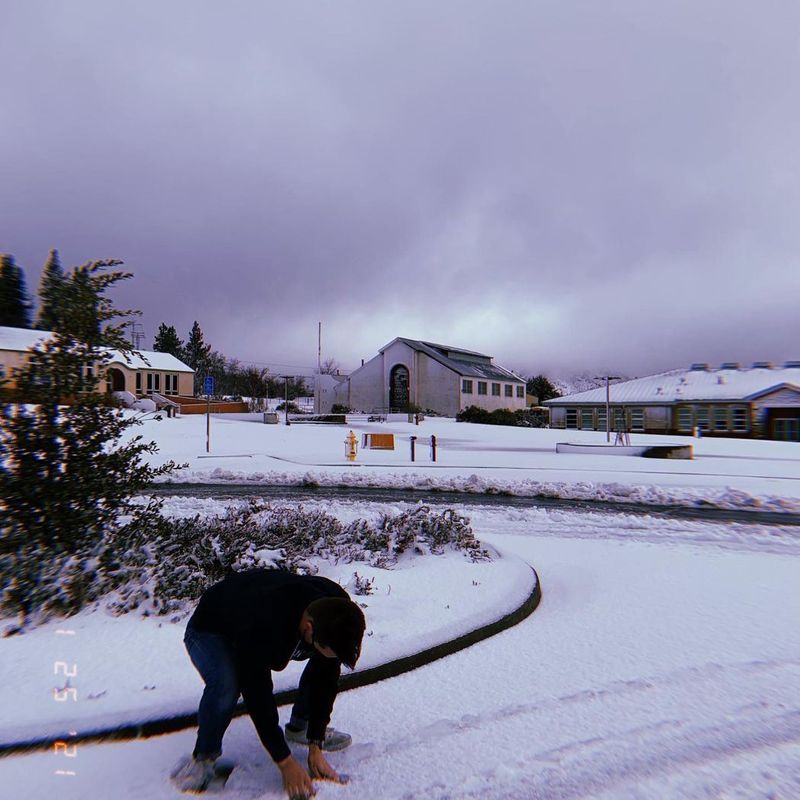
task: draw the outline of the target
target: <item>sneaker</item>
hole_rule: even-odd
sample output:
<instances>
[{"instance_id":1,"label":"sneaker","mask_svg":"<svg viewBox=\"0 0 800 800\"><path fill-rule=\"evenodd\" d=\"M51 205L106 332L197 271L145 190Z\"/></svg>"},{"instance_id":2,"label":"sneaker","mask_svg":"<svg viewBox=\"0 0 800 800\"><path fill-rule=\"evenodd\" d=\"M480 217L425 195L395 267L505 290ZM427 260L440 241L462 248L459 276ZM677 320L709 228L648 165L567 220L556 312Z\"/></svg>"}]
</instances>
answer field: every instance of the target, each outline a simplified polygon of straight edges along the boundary
<instances>
[{"instance_id":1,"label":"sneaker","mask_svg":"<svg viewBox=\"0 0 800 800\"><path fill-rule=\"evenodd\" d=\"M335 751L344 749L352 743L352 738L349 734L339 731L329 726L326 730L322 748L325 751ZM296 728L286 725L285 730L286 739L290 742L307 746L308 742L306 735L306 728Z\"/></svg>"},{"instance_id":2,"label":"sneaker","mask_svg":"<svg viewBox=\"0 0 800 800\"><path fill-rule=\"evenodd\" d=\"M198 793L206 790L209 784L215 777L215 771L214 766L216 759L212 758L191 758L182 759L171 774L171 779L181 791Z\"/></svg>"}]
</instances>

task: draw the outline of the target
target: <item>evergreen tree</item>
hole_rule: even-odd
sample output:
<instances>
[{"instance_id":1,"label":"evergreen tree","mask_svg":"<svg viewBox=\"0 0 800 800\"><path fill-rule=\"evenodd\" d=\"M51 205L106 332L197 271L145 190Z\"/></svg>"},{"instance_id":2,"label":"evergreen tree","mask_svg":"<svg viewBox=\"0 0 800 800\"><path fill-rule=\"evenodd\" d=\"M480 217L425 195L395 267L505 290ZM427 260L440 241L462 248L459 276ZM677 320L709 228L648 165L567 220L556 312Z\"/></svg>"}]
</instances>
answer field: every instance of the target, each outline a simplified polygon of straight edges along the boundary
<instances>
[{"instance_id":1,"label":"evergreen tree","mask_svg":"<svg viewBox=\"0 0 800 800\"><path fill-rule=\"evenodd\" d=\"M140 420L120 411L109 394L99 394L104 356L109 348L131 352L119 319L132 316L134 312L116 310L105 293L111 287L131 274L113 270L120 261L96 261L75 269L65 277L59 295L60 323L53 335L27 352L27 362L10 377L17 386L0 397L0 610L19 613L23 624L36 612L74 613L95 596L100 574L114 573L116 553L151 524L158 505L133 505L129 499L150 484L155 476L171 472L174 463L151 469L141 458L157 449L154 443L126 434Z\"/></svg>"},{"instance_id":2,"label":"evergreen tree","mask_svg":"<svg viewBox=\"0 0 800 800\"><path fill-rule=\"evenodd\" d=\"M198 392L209 366L209 361L211 354L211 346L205 342L202 330L198 322L194 321L185 349L186 362L191 368L195 370L195 393Z\"/></svg>"},{"instance_id":3,"label":"evergreen tree","mask_svg":"<svg viewBox=\"0 0 800 800\"><path fill-rule=\"evenodd\" d=\"M170 353L183 362L187 358L185 350L184 344L178 335L174 326L167 326L164 322L159 325L158 333L154 339L153 350L159 352Z\"/></svg>"},{"instance_id":4,"label":"evergreen tree","mask_svg":"<svg viewBox=\"0 0 800 800\"><path fill-rule=\"evenodd\" d=\"M0 255L0 325L21 328L31 328L31 304L27 292L25 277L21 268L16 264L12 255Z\"/></svg>"},{"instance_id":5,"label":"evergreen tree","mask_svg":"<svg viewBox=\"0 0 800 800\"><path fill-rule=\"evenodd\" d=\"M39 311L35 327L40 330L53 331L59 329L59 316L57 306L60 291L64 283L64 276L57 249L51 249L47 261L44 266L38 292L40 303Z\"/></svg>"},{"instance_id":6,"label":"evergreen tree","mask_svg":"<svg viewBox=\"0 0 800 800\"><path fill-rule=\"evenodd\" d=\"M546 376L542 375L538 375L528 379L526 383L526 392L537 397L539 405L546 400L561 396L558 391Z\"/></svg>"}]
</instances>

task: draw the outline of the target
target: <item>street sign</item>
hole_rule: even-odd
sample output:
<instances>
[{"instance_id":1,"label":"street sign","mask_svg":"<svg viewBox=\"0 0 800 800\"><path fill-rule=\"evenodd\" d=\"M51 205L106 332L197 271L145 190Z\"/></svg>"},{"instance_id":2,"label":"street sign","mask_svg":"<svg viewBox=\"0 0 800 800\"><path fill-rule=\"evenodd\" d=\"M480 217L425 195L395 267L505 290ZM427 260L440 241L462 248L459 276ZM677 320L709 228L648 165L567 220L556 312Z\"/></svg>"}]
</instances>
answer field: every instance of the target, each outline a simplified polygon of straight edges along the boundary
<instances>
[{"instance_id":1,"label":"street sign","mask_svg":"<svg viewBox=\"0 0 800 800\"><path fill-rule=\"evenodd\" d=\"M210 395L214 393L214 380L213 376L206 376L204 380L204 389L203 394Z\"/></svg>"}]
</instances>

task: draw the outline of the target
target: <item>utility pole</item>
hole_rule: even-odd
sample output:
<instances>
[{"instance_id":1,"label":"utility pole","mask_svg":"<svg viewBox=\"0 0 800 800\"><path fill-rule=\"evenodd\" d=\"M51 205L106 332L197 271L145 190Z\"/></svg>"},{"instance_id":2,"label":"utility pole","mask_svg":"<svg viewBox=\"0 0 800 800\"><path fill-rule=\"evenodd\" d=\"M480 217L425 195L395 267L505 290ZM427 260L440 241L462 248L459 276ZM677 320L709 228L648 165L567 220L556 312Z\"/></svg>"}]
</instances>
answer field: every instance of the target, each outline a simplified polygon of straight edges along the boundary
<instances>
[{"instance_id":1,"label":"utility pole","mask_svg":"<svg viewBox=\"0 0 800 800\"><path fill-rule=\"evenodd\" d=\"M606 424L607 442L610 442L610 424L611 420L610 411L610 380L620 379L621 376L605 375L607 376L595 376L595 379L604 379L606 388Z\"/></svg>"},{"instance_id":2,"label":"utility pole","mask_svg":"<svg viewBox=\"0 0 800 800\"><path fill-rule=\"evenodd\" d=\"M286 426L290 426L289 413L289 386L288 381L290 376L285 375L281 377L283 377L285 385L285 422Z\"/></svg>"},{"instance_id":3,"label":"utility pole","mask_svg":"<svg viewBox=\"0 0 800 800\"><path fill-rule=\"evenodd\" d=\"M320 415L321 411L321 320L318 324L318 364L315 397L315 413Z\"/></svg>"}]
</instances>

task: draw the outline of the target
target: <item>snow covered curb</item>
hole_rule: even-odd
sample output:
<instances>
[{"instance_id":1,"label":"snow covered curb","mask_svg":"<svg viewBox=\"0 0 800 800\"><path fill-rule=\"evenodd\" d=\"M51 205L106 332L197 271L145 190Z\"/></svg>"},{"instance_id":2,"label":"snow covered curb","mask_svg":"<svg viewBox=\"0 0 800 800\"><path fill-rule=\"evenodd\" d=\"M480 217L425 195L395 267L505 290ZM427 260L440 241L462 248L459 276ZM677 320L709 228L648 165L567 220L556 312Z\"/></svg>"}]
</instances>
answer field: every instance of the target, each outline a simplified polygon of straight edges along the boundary
<instances>
[{"instance_id":1,"label":"snow covered curb","mask_svg":"<svg viewBox=\"0 0 800 800\"><path fill-rule=\"evenodd\" d=\"M538 577L531 566L515 558L503 558L477 564L465 563L460 555L453 553L449 559L430 557L416 561L413 566L420 569L415 581L438 586L447 600L447 590L458 602L471 595L474 599L461 615L436 628L419 631L412 639L402 637L394 644L376 627L374 639L367 640L362 670L343 676L342 689L347 690L379 681L419 667L495 634L518 623L535 610L541 596ZM122 705L113 706L104 714L82 712L85 719L65 722L63 717L52 718L52 690L48 690L51 710L49 718L18 720L2 736L7 740L0 744L0 755L52 747L55 741L75 743L144 737L194 726L196 715L185 710L195 704L193 683L200 683L180 646L172 648L180 666L172 676L144 670L145 675L162 683L161 697L170 696L169 679L177 682L188 696L154 704L149 700L149 709L126 709L125 703L147 703L142 695L122 694ZM415 593L414 585L403 586L401 573L389 571L397 588L394 595L408 594L389 608L378 609L378 621L389 627L394 627L398 618L429 619L416 609L409 615L409 605ZM86 625L87 634L91 633L94 647L96 630L106 637L104 652L112 655L124 649L124 643L116 640L134 625L148 624L153 621L111 618L102 626ZM292 664L283 672L275 675L276 696L281 704L291 702L302 664ZM10 694L2 700L10 707L27 708L19 695L20 687L19 676L23 669L34 670L36 664L6 663L13 673L2 683ZM183 631L183 627L169 625L159 632L155 650L163 649ZM27 653L29 662L31 652L42 661L57 658L55 648L44 654L40 643ZM447 572L447 564L457 560L460 587ZM475 588L482 584L473 577L485 576L487 570L492 578L478 594ZM81 684L79 672L73 684L85 694L91 684ZM390 654L389 660L382 663L376 658L381 652ZM88 693L88 701L97 700L104 692ZM107 681L115 676L113 671L100 677ZM14 643L12 638L2 644L3 649ZM159 663L157 651L150 670ZM36 695L41 702L43 693L40 688ZM53 639L54 630L43 633ZM65 671L70 668L70 661L65 661ZM154 643L151 629L148 643ZM17 666L17 680L11 680ZM49 681L62 683L64 678ZM155 685L142 688L156 690ZM141 684L142 674L135 679Z\"/></svg>"},{"instance_id":2,"label":"snow covered curb","mask_svg":"<svg viewBox=\"0 0 800 800\"><path fill-rule=\"evenodd\" d=\"M697 508L710 508L726 510L766 511L774 513L800 513L800 500L788 497L754 494L740 489L726 488L662 486L653 484L607 483L586 481L560 482L528 479L512 480L489 476L432 474L428 472L377 473L373 472L341 473L321 471L292 472L272 471L251 473L218 468L205 471L184 471L173 473L169 478L159 482L159 487L171 484L227 484L261 486L287 486L397 489L415 491L436 491L472 494L499 494L522 497Z\"/></svg>"}]
</instances>

